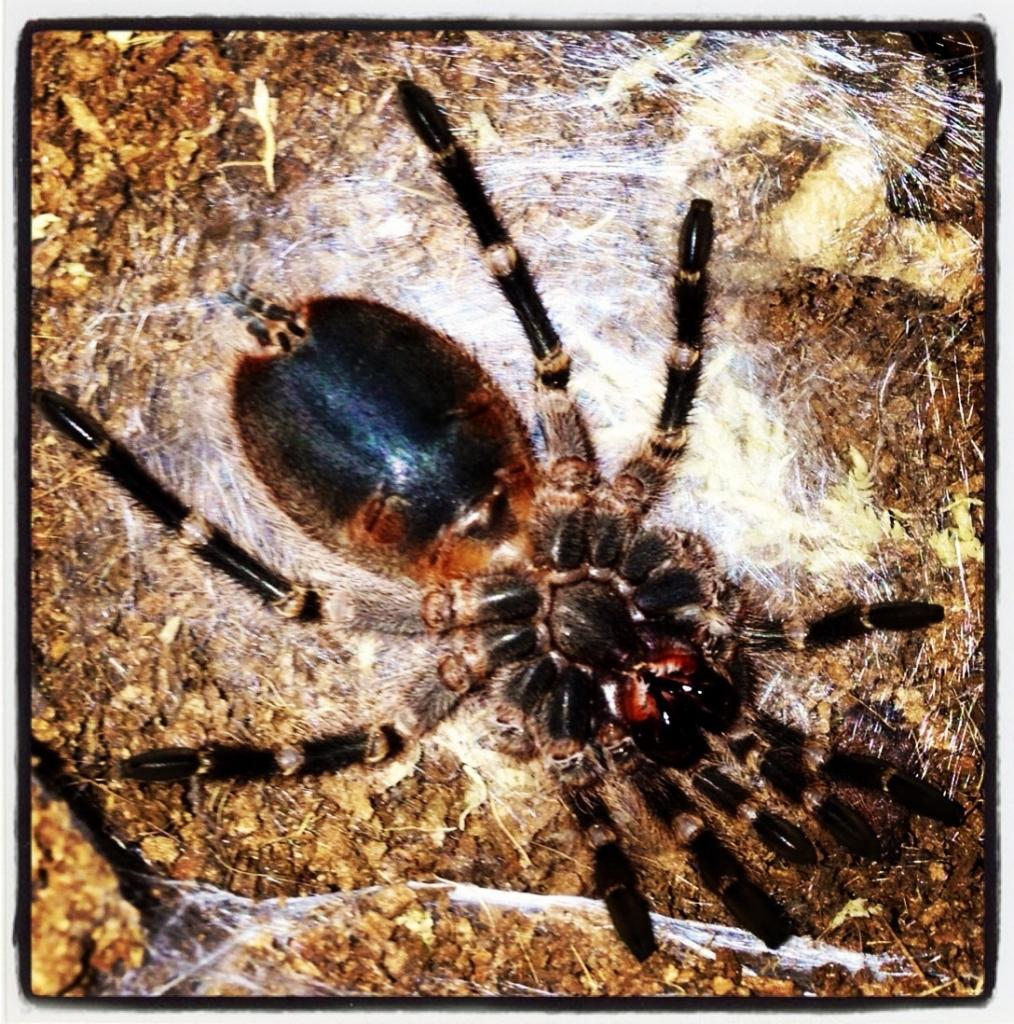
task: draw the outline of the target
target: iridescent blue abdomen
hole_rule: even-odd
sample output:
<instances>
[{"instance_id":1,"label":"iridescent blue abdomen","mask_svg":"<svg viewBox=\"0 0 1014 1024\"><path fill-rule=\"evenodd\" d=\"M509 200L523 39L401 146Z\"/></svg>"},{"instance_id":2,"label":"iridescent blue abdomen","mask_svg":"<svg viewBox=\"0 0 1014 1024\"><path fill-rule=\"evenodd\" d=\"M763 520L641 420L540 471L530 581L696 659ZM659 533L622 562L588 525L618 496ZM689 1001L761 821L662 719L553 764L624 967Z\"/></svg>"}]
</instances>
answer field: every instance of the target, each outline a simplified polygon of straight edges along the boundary
<instances>
[{"instance_id":1,"label":"iridescent blue abdomen","mask_svg":"<svg viewBox=\"0 0 1014 1024\"><path fill-rule=\"evenodd\" d=\"M240 433L253 466L280 504L309 534L327 544L342 546L350 539L371 554L410 572L427 559L445 530L474 510L488 508L487 530L504 528L505 489L526 487L530 471L527 439L506 398L476 363L454 343L419 322L379 304L350 299L328 298L311 301L304 310L308 335L291 354L250 357L241 362L235 382L234 407Z\"/></svg>"}]
</instances>

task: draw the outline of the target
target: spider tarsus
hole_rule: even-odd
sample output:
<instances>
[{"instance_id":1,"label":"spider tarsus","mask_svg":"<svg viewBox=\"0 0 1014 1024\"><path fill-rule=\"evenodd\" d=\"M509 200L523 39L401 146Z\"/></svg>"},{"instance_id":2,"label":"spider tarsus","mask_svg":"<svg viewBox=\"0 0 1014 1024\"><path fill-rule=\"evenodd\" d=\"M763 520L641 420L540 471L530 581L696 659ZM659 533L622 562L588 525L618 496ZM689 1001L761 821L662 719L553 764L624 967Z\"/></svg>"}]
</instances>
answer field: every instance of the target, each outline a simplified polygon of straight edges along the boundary
<instances>
[{"instance_id":1,"label":"spider tarsus","mask_svg":"<svg viewBox=\"0 0 1014 1024\"><path fill-rule=\"evenodd\" d=\"M934 603L907 601L895 601L875 604L868 606L867 618L874 629L889 630L912 630L924 628L942 622L944 617L944 610L942 606Z\"/></svg>"},{"instance_id":2,"label":"spider tarsus","mask_svg":"<svg viewBox=\"0 0 1014 1024\"><path fill-rule=\"evenodd\" d=\"M966 813L964 807L958 802L948 797L938 789L925 781L906 772L895 771L888 780L885 788L892 797L906 808L918 814L935 819L949 825L956 826L963 824Z\"/></svg>"},{"instance_id":3,"label":"spider tarsus","mask_svg":"<svg viewBox=\"0 0 1014 1024\"><path fill-rule=\"evenodd\" d=\"M743 866L711 829L702 828L686 843L693 857L699 876L706 887L719 896L728 911L739 924L756 935L771 948L777 948L793 934L791 923L777 902L746 877Z\"/></svg>"},{"instance_id":4,"label":"spider tarsus","mask_svg":"<svg viewBox=\"0 0 1014 1024\"><path fill-rule=\"evenodd\" d=\"M835 796L831 795L824 798L817 807L815 814L818 821L837 842L856 856L866 859L879 859L883 852L879 838L864 816Z\"/></svg>"},{"instance_id":5,"label":"spider tarsus","mask_svg":"<svg viewBox=\"0 0 1014 1024\"><path fill-rule=\"evenodd\" d=\"M689 275L700 274L705 270L711 251L713 236L712 203L708 200L697 198L691 202L681 228L679 247L680 272Z\"/></svg>"},{"instance_id":6,"label":"spider tarsus","mask_svg":"<svg viewBox=\"0 0 1014 1024\"><path fill-rule=\"evenodd\" d=\"M594 846L594 874L596 890L605 903L617 934L639 962L645 960L657 948L648 903L638 891L636 871L627 855L615 839L616 826L602 797L594 785L565 791L565 798L587 840Z\"/></svg>"},{"instance_id":7,"label":"spider tarsus","mask_svg":"<svg viewBox=\"0 0 1014 1024\"><path fill-rule=\"evenodd\" d=\"M643 962L654 953L657 947L652 924L649 905L643 896L636 889L618 888L607 894L604 900L616 933L637 960Z\"/></svg>"},{"instance_id":8,"label":"spider tarsus","mask_svg":"<svg viewBox=\"0 0 1014 1024\"><path fill-rule=\"evenodd\" d=\"M436 154L444 153L455 145L447 118L429 91L409 79L398 82L398 90L403 109L412 127L423 142Z\"/></svg>"},{"instance_id":9,"label":"spider tarsus","mask_svg":"<svg viewBox=\"0 0 1014 1024\"><path fill-rule=\"evenodd\" d=\"M886 200L888 207L895 215L927 222L946 220L949 212L933 202L932 182L945 179L952 174L955 156L950 152L960 150L961 118L959 113L961 81L969 76L977 77L981 50L972 33L949 33L909 32L909 36L916 48L936 64L948 79L944 124L941 131L926 145L921 154L898 174L887 179Z\"/></svg>"},{"instance_id":10,"label":"spider tarsus","mask_svg":"<svg viewBox=\"0 0 1014 1024\"><path fill-rule=\"evenodd\" d=\"M165 782L185 780L197 774L200 768L200 751L193 748L174 747L176 748L160 748L143 752L126 759L121 763L120 772L123 777L143 782Z\"/></svg>"},{"instance_id":11,"label":"spider tarsus","mask_svg":"<svg viewBox=\"0 0 1014 1024\"><path fill-rule=\"evenodd\" d=\"M52 391L39 389L34 393L37 403L49 421L68 437L93 455L99 467L168 528L177 531L190 512L189 508L158 482L121 443L113 439L101 424L69 399Z\"/></svg>"},{"instance_id":12,"label":"spider tarsus","mask_svg":"<svg viewBox=\"0 0 1014 1024\"><path fill-rule=\"evenodd\" d=\"M801 865L811 865L816 863L818 859L816 849L802 829L781 817L766 811L759 811L752 823L753 829L765 845L783 861Z\"/></svg>"},{"instance_id":13,"label":"spider tarsus","mask_svg":"<svg viewBox=\"0 0 1014 1024\"><path fill-rule=\"evenodd\" d=\"M759 887L747 879L735 879L720 893L723 904L737 922L759 938L771 949L777 949L795 933L791 922L779 904Z\"/></svg>"},{"instance_id":14,"label":"spider tarsus","mask_svg":"<svg viewBox=\"0 0 1014 1024\"><path fill-rule=\"evenodd\" d=\"M629 859L616 841L608 841L595 848L595 882L597 891L602 894L617 934L635 957L641 962L657 949L648 904L637 890L636 875Z\"/></svg>"},{"instance_id":15,"label":"spider tarsus","mask_svg":"<svg viewBox=\"0 0 1014 1024\"><path fill-rule=\"evenodd\" d=\"M847 754L836 752L826 759L820 768L824 774L838 781L868 789L888 792L900 805L915 813L957 826L964 820L964 808L936 787L882 759L871 755Z\"/></svg>"},{"instance_id":16,"label":"spider tarsus","mask_svg":"<svg viewBox=\"0 0 1014 1024\"><path fill-rule=\"evenodd\" d=\"M869 604L850 605L834 611L810 624L805 639L807 646L824 646L841 642L870 633L875 630L896 631L907 631L925 628L943 621L944 609L939 604L910 601L891 601Z\"/></svg>"}]
</instances>

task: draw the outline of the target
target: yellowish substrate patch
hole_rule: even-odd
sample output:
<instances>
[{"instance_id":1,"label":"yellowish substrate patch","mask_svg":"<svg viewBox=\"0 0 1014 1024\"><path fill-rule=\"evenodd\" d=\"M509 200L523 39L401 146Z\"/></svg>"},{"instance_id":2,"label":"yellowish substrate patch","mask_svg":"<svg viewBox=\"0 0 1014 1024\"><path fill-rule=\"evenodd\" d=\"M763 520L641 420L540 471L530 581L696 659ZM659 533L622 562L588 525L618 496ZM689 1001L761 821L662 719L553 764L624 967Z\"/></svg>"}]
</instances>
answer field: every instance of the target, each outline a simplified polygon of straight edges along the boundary
<instances>
[{"instance_id":1,"label":"yellowish substrate patch","mask_svg":"<svg viewBox=\"0 0 1014 1024\"><path fill-rule=\"evenodd\" d=\"M952 568L968 560L984 562L984 546L975 533L971 512L972 506L984 504L979 500L960 494L943 510L950 515L953 524L932 535L929 542L931 547L943 565Z\"/></svg>"},{"instance_id":2,"label":"yellowish substrate patch","mask_svg":"<svg viewBox=\"0 0 1014 1024\"><path fill-rule=\"evenodd\" d=\"M707 368L705 388L710 411L696 420L694 436L682 471L685 476L694 478L694 495L703 502L720 507L728 518L742 525L734 541L742 554L759 566L773 568L790 563L816 574L823 574L865 562L877 544L887 538L903 541L908 536L897 520L906 518L903 513L892 513L877 504L867 459L857 448L849 447L847 468L838 480L830 482L816 506L804 508L792 496L791 478L800 453L785 424L766 403L764 397L752 391L729 369L737 349L727 346L713 353Z\"/></svg>"},{"instance_id":3,"label":"yellowish substrate patch","mask_svg":"<svg viewBox=\"0 0 1014 1024\"><path fill-rule=\"evenodd\" d=\"M815 72L807 56L788 47L776 53L745 44L738 60L749 72L723 79L721 89L702 97L685 112L686 121L714 139L718 152L734 150L753 134L768 132L774 127L796 125L801 135L820 123L824 150L822 158L805 174L790 197L761 216L759 227L771 260L819 267L830 271L900 280L925 294L958 300L976 286L981 252L974 238L958 225L929 223L895 216L886 205L886 172L881 163L889 147L890 159L902 167L917 160L923 148L943 129L940 112L928 102L905 101L905 97L918 97L926 87L918 63L900 68L894 87L900 100L894 108L871 109L869 124L855 122L851 104L836 101L835 93L814 93ZM881 154L873 148L872 138L880 139Z\"/></svg>"},{"instance_id":4,"label":"yellowish substrate patch","mask_svg":"<svg viewBox=\"0 0 1014 1024\"><path fill-rule=\"evenodd\" d=\"M773 208L766 219L767 245L774 257L831 271L899 280L923 293L958 301L976 285L979 268L979 247L960 224L923 223L912 218L898 218L887 208L884 177L869 150L843 146L831 150L823 160L806 174L791 197Z\"/></svg>"}]
</instances>

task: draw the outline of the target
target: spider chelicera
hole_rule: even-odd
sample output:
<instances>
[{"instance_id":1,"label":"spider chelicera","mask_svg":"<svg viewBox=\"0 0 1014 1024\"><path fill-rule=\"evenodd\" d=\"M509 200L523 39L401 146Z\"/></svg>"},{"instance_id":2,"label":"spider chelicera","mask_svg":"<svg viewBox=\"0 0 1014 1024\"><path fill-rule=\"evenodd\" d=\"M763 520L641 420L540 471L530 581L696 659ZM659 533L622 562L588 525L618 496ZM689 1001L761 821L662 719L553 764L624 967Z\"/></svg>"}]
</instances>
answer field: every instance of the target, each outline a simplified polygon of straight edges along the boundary
<instances>
[{"instance_id":1,"label":"spider chelicera","mask_svg":"<svg viewBox=\"0 0 1014 1024\"><path fill-rule=\"evenodd\" d=\"M340 297L313 298L293 310L262 301L240 286L227 297L260 345L238 367L232 391L233 420L251 464L282 508L311 536L354 553L366 566L414 580L416 597L404 607L381 607L368 595L336 597L284 578L174 496L90 415L55 391L38 390L35 398L47 418L200 557L290 617L309 622L329 617L356 629L429 635L434 652L427 674L414 682L408 704L386 720L282 750L243 744L141 750L121 764L122 776L145 783L317 774L395 757L476 693L494 701L505 738L545 758L594 854L596 887L624 944L641 960L656 949L649 910L604 794L604 780L622 776L653 817L685 848L701 880L737 922L775 948L795 931L778 903L750 879L748 870L717 832L716 812L740 817L777 857L796 864L815 863L819 854L794 806L801 807L830 839L859 857L877 857L881 844L871 822L835 792L836 781L885 793L904 808L953 825L963 821L963 807L928 782L880 757L824 749L755 709L758 651L818 649L880 630L916 630L942 621L941 606L916 600L847 605L809 621L769 619L725 577L704 539L693 533L643 525L678 469L700 374L713 221L710 201L693 199L681 227L675 288L676 336L669 351L664 401L653 430L610 481L602 477L583 414L568 390L569 362L524 260L489 201L469 156L428 91L407 80L398 86L404 112L473 225L486 263L527 335L534 359L537 412L546 456L538 462L516 411L480 366L457 345L416 320L376 303Z\"/></svg>"}]
</instances>

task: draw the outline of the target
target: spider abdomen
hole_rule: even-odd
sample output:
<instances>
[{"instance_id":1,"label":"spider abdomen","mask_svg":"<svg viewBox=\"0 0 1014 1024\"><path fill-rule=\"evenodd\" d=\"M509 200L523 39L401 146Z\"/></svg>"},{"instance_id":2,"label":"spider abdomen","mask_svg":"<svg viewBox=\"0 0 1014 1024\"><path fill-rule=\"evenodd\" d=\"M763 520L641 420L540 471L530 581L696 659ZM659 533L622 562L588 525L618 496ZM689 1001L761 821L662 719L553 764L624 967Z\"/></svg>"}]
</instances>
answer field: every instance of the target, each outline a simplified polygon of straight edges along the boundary
<instances>
[{"instance_id":1,"label":"spider abdomen","mask_svg":"<svg viewBox=\"0 0 1014 1024\"><path fill-rule=\"evenodd\" d=\"M454 524L473 513L469 535L494 535L507 529L512 493L527 488L530 475L528 443L510 403L474 360L450 340L409 317L381 305L356 299L324 298L311 301L305 308L307 336L292 353L251 356L241 361L234 384L234 410L240 434L253 467L285 511L311 536L333 547L353 539L366 556L417 575L428 562L440 535Z\"/></svg>"}]
</instances>

